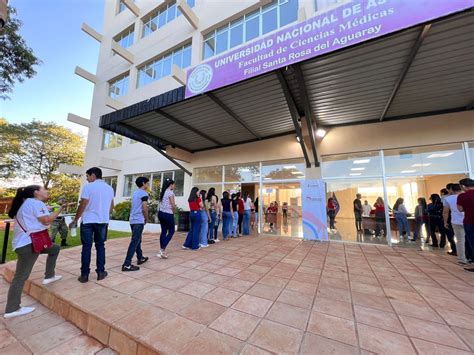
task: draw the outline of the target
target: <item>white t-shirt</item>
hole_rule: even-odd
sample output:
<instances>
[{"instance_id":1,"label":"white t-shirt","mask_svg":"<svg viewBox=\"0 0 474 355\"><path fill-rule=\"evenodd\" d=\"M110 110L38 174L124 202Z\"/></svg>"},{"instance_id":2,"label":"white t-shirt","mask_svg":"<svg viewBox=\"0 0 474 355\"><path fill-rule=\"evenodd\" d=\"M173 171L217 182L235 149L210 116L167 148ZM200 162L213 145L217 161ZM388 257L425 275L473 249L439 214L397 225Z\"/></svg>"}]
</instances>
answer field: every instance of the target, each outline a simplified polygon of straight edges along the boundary
<instances>
[{"instance_id":1,"label":"white t-shirt","mask_svg":"<svg viewBox=\"0 0 474 355\"><path fill-rule=\"evenodd\" d=\"M38 219L38 217L49 216L49 211L46 205L42 201L32 198L27 198L19 209L15 218L20 222L18 223L14 222L14 237L12 243L13 250L31 244L31 239L28 233L41 231L48 228L48 226L41 223ZM27 232L22 229L19 224L24 228Z\"/></svg>"},{"instance_id":2,"label":"white t-shirt","mask_svg":"<svg viewBox=\"0 0 474 355\"><path fill-rule=\"evenodd\" d=\"M164 194L163 198L160 204L159 210L164 213L173 214L172 204L171 206L170 198L174 196L174 191L169 188L168 187Z\"/></svg>"},{"instance_id":3,"label":"white t-shirt","mask_svg":"<svg viewBox=\"0 0 474 355\"><path fill-rule=\"evenodd\" d=\"M464 216L464 212L460 212L457 207L457 201L458 195L449 195L444 198L443 205L450 208L451 212L451 223L454 224L459 225L463 225Z\"/></svg>"},{"instance_id":4,"label":"white t-shirt","mask_svg":"<svg viewBox=\"0 0 474 355\"><path fill-rule=\"evenodd\" d=\"M372 206L368 204L364 204L362 205L363 211L362 215L365 217L371 216L370 215L371 210L372 212Z\"/></svg>"},{"instance_id":5,"label":"white t-shirt","mask_svg":"<svg viewBox=\"0 0 474 355\"><path fill-rule=\"evenodd\" d=\"M252 201L251 201L250 197L246 197L248 198L244 201L244 210L251 210L251 205Z\"/></svg>"},{"instance_id":6,"label":"white t-shirt","mask_svg":"<svg viewBox=\"0 0 474 355\"><path fill-rule=\"evenodd\" d=\"M109 223L110 215L110 209L114 196L114 192L111 186L110 186L101 179L98 179L93 182L84 185L81 195L81 199L87 199L88 203L82 216L82 223L86 224L95 223Z\"/></svg>"}]
</instances>

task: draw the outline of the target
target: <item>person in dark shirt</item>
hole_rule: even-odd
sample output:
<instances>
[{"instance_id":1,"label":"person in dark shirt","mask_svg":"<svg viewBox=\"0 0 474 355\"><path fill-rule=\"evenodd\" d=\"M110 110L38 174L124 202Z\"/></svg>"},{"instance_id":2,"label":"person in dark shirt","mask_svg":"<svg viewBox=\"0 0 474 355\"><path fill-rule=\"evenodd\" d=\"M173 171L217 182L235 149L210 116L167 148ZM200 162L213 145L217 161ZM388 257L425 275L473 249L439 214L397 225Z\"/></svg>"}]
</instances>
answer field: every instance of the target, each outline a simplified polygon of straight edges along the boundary
<instances>
[{"instance_id":1,"label":"person in dark shirt","mask_svg":"<svg viewBox=\"0 0 474 355\"><path fill-rule=\"evenodd\" d=\"M356 194L356 198L353 202L355 220L356 228L357 231L362 231L362 219L363 209L361 199L361 194Z\"/></svg>"},{"instance_id":2,"label":"person in dark shirt","mask_svg":"<svg viewBox=\"0 0 474 355\"><path fill-rule=\"evenodd\" d=\"M431 203L427 205L427 210L429 217L429 221L430 235L432 242L432 247L439 248L438 240L436 234L437 229L441 236L441 241L446 240L446 236L445 232L443 216L443 204L440 195L436 194L431 194L430 199Z\"/></svg>"},{"instance_id":3,"label":"person in dark shirt","mask_svg":"<svg viewBox=\"0 0 474 355\"><path fill-rule=\"evenodd\" d=\"M457 206L459 211L464 213L464 218L463 222L467 244L469 245L471 254L474 250L474 180L466 178L467 179L462 179L459 183L463 189L464 193L458 195L457 202ZM470 267L464 269L469 272L474 272L474 268ZM472 255L469 256L472 258Z\"/></svg>"}]
</instances>

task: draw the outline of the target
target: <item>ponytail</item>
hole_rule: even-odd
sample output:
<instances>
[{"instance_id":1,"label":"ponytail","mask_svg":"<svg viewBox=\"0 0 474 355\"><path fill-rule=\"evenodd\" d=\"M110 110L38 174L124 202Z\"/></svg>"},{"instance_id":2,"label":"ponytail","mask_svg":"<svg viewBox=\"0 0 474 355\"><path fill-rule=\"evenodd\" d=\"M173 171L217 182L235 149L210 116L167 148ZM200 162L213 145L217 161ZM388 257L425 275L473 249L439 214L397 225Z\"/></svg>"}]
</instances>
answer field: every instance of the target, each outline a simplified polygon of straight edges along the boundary
<instances>
[{"instance_id":1,"label":"ponytail","mask_svg":"<svg viewBox=\"0 0 474 355\"><path fill-rule=\"evenodd\" d=\"M31 185L29 186L17 189L17 191L12 203L11 207L8 213L9 218L14 218L17 214L18 211L22 205L24 201L28 198L33 198L35 192L40 190L42 186L36 185Z\"/></svg>"}]
</instances>

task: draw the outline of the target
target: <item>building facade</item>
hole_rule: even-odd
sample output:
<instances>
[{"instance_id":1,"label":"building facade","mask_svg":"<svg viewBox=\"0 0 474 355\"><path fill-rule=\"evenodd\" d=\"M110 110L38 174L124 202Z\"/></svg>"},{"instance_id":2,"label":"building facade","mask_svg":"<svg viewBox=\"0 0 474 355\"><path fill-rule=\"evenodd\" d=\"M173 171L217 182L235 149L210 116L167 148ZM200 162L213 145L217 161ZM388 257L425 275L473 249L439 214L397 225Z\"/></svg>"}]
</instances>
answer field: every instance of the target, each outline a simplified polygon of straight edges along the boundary
<instances>
[{"instance_id":1,"label":"building facade","mask_svg":"<svg viewBox=\"0 0 474 355\"><path fill-rule=\"evenodd\" d=\"M474 115L468 99L474 100L473 81L464 84L455 79L462 75L472 75L472 68L463 73L464 65L458 62L459 70L444 77L441 69L439 79L446 88L464 86L448 103L457 110L448 110L429 101L423 114L409 115L403 110L410 105L410 84L419 95L419 81L408 74L404 96L390 103L393 116L405 119L373 122L371 113L366 107L382 112L399 75L403 70L404 58L394 58L397 54L388 54L391 65L378 68L375 62L371 73L381 72L373 78L366 72L364 79L356 79L356 73L363 71L364 63L354 72L345 72L341 68L354 68L350 59L360 51L371 61L371 46L385 46L377 43L350 49L349 54L342 53L332 62L322 60L318 64L327 77L319 85L320 90L335 87L339 92L337 96L329 91L313 100L317 103L320 133L315 143L313 167L309 166L295 134L280 135L260 141L237 144L210 150L197 150L191 154L173 155L192 177L149 146L99 127L100 117L183 86L186 80L185 70L282 29L352 2L339 0L250 0L228 1L202 0L169 1L157 0L108 0L105 5L103 30L99 33L84 24L83 30L101 43L96 74L91 74L77 67L76 73L94 83L94 93L90 121L70 114L70 120L89 127L85 166L100 166L104 171L105 178L114 188L117 203L129 198L134 189L134 181L137 176L148 176L155 189L165 177L171 177L176 181L178 206L187 208L187 195L193 185L206 190L213 186L220 195L225 190L248 192L260 200L260 230L271 233L264 221L264 208L274 201L289 204L289 222L280 226L275 233L302 237L300 181L309 178L323 178L326 183L328 197L336 197L340 208L337 217L337 230L330 233L331 239L363 242L386 243L370 236L358 235L354 227L353 200L358 192L371 206L379 196L385 200L387 213L398 197L404 197L408 210L413 211L418 197L437 193L446 184L474 174ZM216 120L212 128L203 133L215 140L240 133L231 129L222 129ZM456 28L465 27L461 34L469 33L473 23L472 14L464 14ZM413 30L396 34L401 44L415 39ZM419 58L426 60L444 53L431 54L429 46L418 54ZM348 102L338 108L336 125L327 118L341 101ZM468 64L474 61L472 48L461 55ZM429 94L431 81L427 78L421 85ZM389 229L388 242L398 242L396 235ZM379 81L388 82L388 88L377 87ZM184 128L178 134L184 139L188 131ZM339 77L347 80L339 88ZM174 136L161 137L174 142ZM401 50L409 53L411 45ZM417 101L429 100L420 95ZM368 104L361 110L359 102ZM452 36L448 27L445 37ZM464 104L466 110L456 109ZM290 120L288 130L293 129Z\"/></svg>"}]
</instances>

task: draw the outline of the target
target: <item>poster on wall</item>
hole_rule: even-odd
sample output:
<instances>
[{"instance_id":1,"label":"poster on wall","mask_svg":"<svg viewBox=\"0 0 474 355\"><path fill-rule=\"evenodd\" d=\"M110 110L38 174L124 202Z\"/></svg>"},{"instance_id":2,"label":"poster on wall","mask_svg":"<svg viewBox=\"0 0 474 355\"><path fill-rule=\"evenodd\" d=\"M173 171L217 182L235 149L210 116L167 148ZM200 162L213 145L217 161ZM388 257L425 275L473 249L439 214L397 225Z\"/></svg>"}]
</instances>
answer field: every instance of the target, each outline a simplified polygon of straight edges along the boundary
<instances>
[{"instance_id":1,"label":"poster on wall","mask_svg":"<svg viewBox=\"0 0 474 355\"><path fill-rule=\"evenodd\" d=\"M325 184L323 180L306 180L301 182L302 202L303 236L305 240L311 240L328 241L327 221L326 202Z\"/></svg>"}]
</instances>

